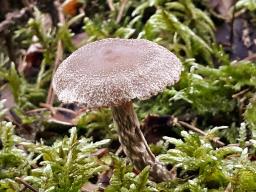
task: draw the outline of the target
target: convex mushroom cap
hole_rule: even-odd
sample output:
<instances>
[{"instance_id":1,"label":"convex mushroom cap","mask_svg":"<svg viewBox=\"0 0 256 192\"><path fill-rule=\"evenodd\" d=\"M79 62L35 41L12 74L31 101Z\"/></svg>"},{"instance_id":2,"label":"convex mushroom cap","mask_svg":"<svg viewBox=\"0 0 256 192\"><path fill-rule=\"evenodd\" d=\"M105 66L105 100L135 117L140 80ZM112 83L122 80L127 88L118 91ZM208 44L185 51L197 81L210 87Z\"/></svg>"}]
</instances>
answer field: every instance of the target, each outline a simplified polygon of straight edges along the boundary
<instances>
[{"instance_id":1,"label":"convex mushroom cap","mask_svg":"<svg viewBox=\"0 0 256 192\"><path fill-rule=\"evenodd\" d=\"M71 103L73 102L82 104L89 108L106 107L118 105L132 100L136 98L143 100L155 95L169 85L173 85L179 78L182 67L180 61L175 55L165 48L157 44L147 40L139 39L113 39L111 38L97 41L86 45L80 48L73 53L66 59L62 63L58 68L53 79L53 87L59 99L65 103Z\"/></svg>"}]
</instances>

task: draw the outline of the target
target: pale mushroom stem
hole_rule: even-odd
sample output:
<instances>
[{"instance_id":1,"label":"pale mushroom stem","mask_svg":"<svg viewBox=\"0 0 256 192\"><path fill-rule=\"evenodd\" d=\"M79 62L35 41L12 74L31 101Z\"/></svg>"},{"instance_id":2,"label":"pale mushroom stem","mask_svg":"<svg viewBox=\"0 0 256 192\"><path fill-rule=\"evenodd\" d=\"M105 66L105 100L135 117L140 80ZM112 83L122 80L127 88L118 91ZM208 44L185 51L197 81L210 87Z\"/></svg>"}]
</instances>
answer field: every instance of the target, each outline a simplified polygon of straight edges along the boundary
<instances>
[{"instance_id":1,"label":"pale mushroom stem","mask_svg":"<svg viewBox=\"0 0 256 192\"><path fill-rule=\"evenodd\" d=\"M158 182L165 181L169 180L171 177L169 172L164 165L163 165L156 159L154 155L151 151L140 129L139 121L135 112L133 106L132 102L128 102L118 106L113 106L112 109L113 118L118 130L119 140L122 146L123 150L127 156L137 169L141 170L150 164L151 169L150 170L150 175L154 180Z\"/></svg>"}]
</instances>

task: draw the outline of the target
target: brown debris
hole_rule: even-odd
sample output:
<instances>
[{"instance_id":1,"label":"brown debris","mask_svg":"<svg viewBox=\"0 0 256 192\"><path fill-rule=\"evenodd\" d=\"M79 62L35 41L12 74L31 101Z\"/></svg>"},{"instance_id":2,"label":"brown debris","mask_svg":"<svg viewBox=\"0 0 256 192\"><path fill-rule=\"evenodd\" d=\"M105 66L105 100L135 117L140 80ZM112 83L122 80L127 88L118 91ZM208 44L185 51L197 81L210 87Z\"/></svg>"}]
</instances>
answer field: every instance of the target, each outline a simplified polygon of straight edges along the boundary
<instances>
[{"instance_id":1,"label":"brown debris","mask_svg":"<svg viewBox=\"0 0 256 192\"><path fill-rule=\"evenodd\" d=\"M26 52L23 61L18 66L18 71L23 74L28 79L30 79L36 76L40 70L41 63L43 59L43 51L44 53L43 46L39 43L38 42L38 38L35 36L32 37L32 42L33 42L29 47ZM42 27L45 33L46 33L52 29L53 25L53 23L50 14L46 13L42 13L42 19L41 19L43 27Z\"/></svg>"},{"instance_id":2,"label":"brown debris","mask_svg":"<svg viewBox=\"0 0 256 192\"><path fill-rule=\"evenodd\" d=\"M9 28L15 25L20 22L24 22L28 19L30 14L29 14L33 7L33 5L29 6L31 7L26 7L20 10L21 11L16 11L9 13L6 15L6 19L0 23L0 33L6 32L7 31L11 29Z\"/></svg>"},{"instance_id":3,"label":"brown debris","mask_svg":"<svg viewBox=\"0 0 256 192\"><path fill-rule=\"evenodd\" d=\"M26 53L24 61L18 66L18 71L23 74L24 74L25 77L29 78L35 76L39 71L40 67L43 57L43 49L40 43L35 43L30 45Z\"/></svg>"},{"instance_id":4,"label":"brown debris","mask_svg":"<svg viewBox=\"0 0 256 192\"><path fill-rule=\"evenodd\" d=\"M121 3L118 14L116 19L116 23L120 23L121 20L123 16L125 8L128 2L128 0L121 0L120 3Z\"/></svg>"},{"instance_id":5,"label":"brown debris","mask_svg":"<svg viewBox=\"0 0 256 192\"><path fill-rule=\"evenodd\" d=\"M63 13L67 15L73 16L76 15L77 12L80 5L80 2L77 0L65 0L63 4L61 5Z\"/></svg>"},{"instance_id":6,"label":"brown debris","mask_svg":"<svg viewBox=\"0 0 256 192\"><path fill-rule=\"evenodd\" d=\"M220 14L218 15L227 21L230 21L231 20L233 16L232 17L233 12L232 14L232 8L236 1L237 0L210 0L209 2L209 6L215 11L216 11L217 14Z\"/></svg>"},{"instance_id":7,"label":"brown debris","mask_svg":"<svg viewBox=\"0 0 256 192\"><path fill-rule=\"evenodd\" d=\"M23 184L25 187L24 191L26 188L29 189L31 191L36 192L40 192L31 185L22 179L23 178L16 177L15 180L19 183Z\"/></svg>"},{"instance_id":8,"label":"brown debris","mask_svg":"<svg viewBox=\"0 0 256 192\"><path fill-rule=\"evenodd\" d=\"M61 40L58 40L57 45L56 55L54 63L53 71L53 75L54 74L62 60L63 60L63 45ZM55 97L54 90L53 92L52 81L48 90L48 96L47 94L46 104L48 104L52 105L54 101ZM58 15L60 24L65 24L65 18L60 8L60 5L58 1L56 1L55 4L55 6L58 11Z\"/></svg>"}]
</instances>

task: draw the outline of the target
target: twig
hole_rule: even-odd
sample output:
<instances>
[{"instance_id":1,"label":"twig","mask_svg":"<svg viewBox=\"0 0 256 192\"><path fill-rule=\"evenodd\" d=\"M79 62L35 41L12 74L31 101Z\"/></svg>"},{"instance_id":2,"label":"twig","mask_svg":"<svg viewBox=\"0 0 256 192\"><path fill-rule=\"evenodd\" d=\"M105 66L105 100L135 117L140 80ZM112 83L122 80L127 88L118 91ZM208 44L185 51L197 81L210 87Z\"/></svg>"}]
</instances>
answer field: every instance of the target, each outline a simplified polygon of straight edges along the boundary
<instances>
[{"instance_id":1,"label":"twig","mask_svg":"<svg viewBox=\"0 0 256 192\"><path fill-rule=\"evenodd\" d=\"M18 177L16 177L15 180L20 183L22 184L27 188L34 192L40 192L32 186L30 184Z\"/></svg>"},{"instance_id":2,"label":"twig","mask_svg":"<svg viewBox=\"0 0 256 192\"><path fill-rule=\"evenodd\" d=\"M18 11L11 12L13 13L8 13L6 19L0 23L0 33L1 33L7 30L10 30L10 26L11 27L15 25L17 25L17 23L25 20L28 18L28 14L31 10L33 7L33 5L32 5L28 7L26 7L24 8L17 12Z\"/></svg>"},{"instance_id":3,"label":"twig","mask_svg":"<svg viewBox=\"0 0 256 192\"><path fill-rule=\"evenodd\" d=\"M24 7L28 7L35 2L32 0L22 0L22 2L24 6Z\"/></svg>"},{"instance_id":4,"label":"twig","mask_svg":"<svg viewBox=\"0 0 256 192\"><path fill-rule=\"evenodd\" d=\"M105 188L100 186L98 186L97 189L93 190L93 191L97 190L96 191L100 192L105 190ZM92 189L87 189L81 188L81 192L92 192Z\"/></svg>"},{"instance_id":5,"label":"twig","mask_svg":"<svg viewBox=\"0 0 256 192\"><path fill-rule=\"evenodd\" d=\"M183 121L178 121L178 125L179 124L192 130L193 131L198 133L204 136L205 136L208 134L206 133L200 129L194 126ZM214 142L221 146L225 146L225 144L217 139L213 139Z\"/></svg>"},{"instance_id":6,"label":"twig","mask_svg":"<svg viewBox=\"0 0 256 192\"><path fill-rule=\"evenodd\" d=\"M244 145L244 147L249 147L254 145L255 144L249 141L246 141ZM233 143L231 144L226 145L229 146L238 146L238 147L242 145L238 143Z\"/></svg>"},{"instance_id":7,"label":"twig","mask_svg":"<svg viewBox=\"0 0 256 192\"><path fill-rule=\"evenodd\" d=\"M231 24L230 35L230 40L231 50L233 48L234 38L234 24L235 18L236 8L237 0L235 0L234 5L232 12Z\"/></svg>"},{"instance_id":8,"label":"twig","mask_svg":"<svg viewBox=\"0 0 256 192\"><path fill-rule=\"evenodd\" d=\"M22 192L26 191L27 187L23 186L23 188L21 188L20 192Z\"/></svg>"},{"instance_id":9,"label":"twig","mask_svg":"<svg viewBox=\"0 0 256 192\"><path fill-rule=\"evenodd\" d=\"M62 60L63 58L63 46L61 40L59 40L57 45L56 58L54 64L53 72L52 73L54 74L58 66ZM54 94L52 84L52 82L51 82L48 92L46 103L50 105L52 105L54 101Z\"/></svg>"},{"instance_id":10,"label":"twig","mask_svg":"<svg viewBox=\"0 0 256 192\"><path fill-rule=\"evenodd\" d=\"M56 110L61 111L75 115L78 115L77 112L74 111L66 108L60 107L53 107L54 111ZM43 104L40 105L44 108L39 108L27 111L25 112L28 113L35 113L43 111L49 110L49 105L47 105L47 107ZM52 111L51 109L50 111Z\"/></svg>"},{"instance_id":11,"label":"twig","mask_svg":"<svg viewBox=\"0 0 256 192\"><path fill-rule=\"evenodd\" d=\"M122 151L122 146L119 146L119 147L115 153L116 156L119 156Z\"/></svg>"},{"instance_id":12,"label":"twig","mask_svg":"<svg viewBox=\"0 0 256 192\"><path fill-rule=\"evenodd\" d=\"M136 127L137 131L137 134L139 134L143 141L146 145L145 144L146 148L146 149L148 153L152 159L155 159L155 157L153 153L150 149L148 145L147 146L147 142L140 128L138 127Z\"/></svg>"},{"instance_id":13,"label":"twig","mask_svg":"<svg viewBox=\"0 0 256 192\"><path fill-rule=\"evenodd\" d=\"M256 54L252 54L250 55L243 59L243 60L248 61L256 61Z\"/></svg>"},{"instance_id":14,"label":"twig","mask_svg":"<svg viewBox=\"0 0 256 192\"><path fill-rule=\"evenodd\" d=\"M224 192L232 192L233 190L232 191L232 187L231 183L229 183Z\"/></svg>"},{"instance_id":15,"label":"twig","mask_svg":"<svg viewBox=\"0 0 256 192\"><path fill-rule=\"evenodd\" d=\"M111 11L114 11L115 9L114 5L113 4L113 0L107 0L108 5Z\"/></svg>"},{"instance_id":16,"label":"twig","mask_svg":"<svg viewBox=\"0 0 256 192\"><path fill-rule=\"evenodd\" d=\"M232 95L232 98L238 98L242 95L246 93L251 89L247 88L243 90L242 90L239 92Z\"/></svg>"},{"instance_id":17,"label":"twig","mask_svg":"<svg viewBox=\"0 0 256 192\"><path fill-rule=\"evenodd\" d=\"M117 24L121 21L125 7L128 1L129 0L122 0L121 3L120 9L119 10L118 15L116 19L116 22Z\"/></svg>"},{"instance_id":18,"label":"twig","mask_svg":"<svg viewBox=\"0 0 256 192\"><path fill-rule=\"evenodd\" d=\"M51 113L51 114L55 115L53 114L56 114L56 110L55 109L52 105L45 103L40 103L40 106L48 109Z\"/></svg>"},{"instance_id":19,"label":"twig","mask_svg":"<svg viewBox=\"0 0 256 192\"><path fill-rule=\"evenodd\" d=\"M54 74L58 66L63 59L63 48L62 41L58 39L57 46L56 56L53 69L53 74ZM54 101L54 96L55 96L53 91L52 82L51 83L48 92L46 103L47 104L52 105ZM60 8L61 7L59 1L57 1L56 0L55 5L58 11L59 19L60 23L63 24L65 23L65 18Z\"/></svg>"},{"instance_id":20,"label":"twig","mask_svg":"<svg viewBox=\"0 0 256 192\"><path fill-rule=\"evenodd\" d=\"M208 135L205 133L205 132L198 128L194 126L183 121L178 121L179 124L192 130L195 132L196 132L204 136Z\"/></svg>"},{"instance_id":21,"label":"twig","mask_svg":"<svg viewBox=\"0 0 256 192\"><path fill-rule=\"evenodd\" d=\"M55 107L56 110L61 111L75 115L79 114L78 113L70 109L65 108L61 107Z\"/></svg>"},{"instance_id":22,"label":"twig","mask_svg":"<svg viewBox=\"0 0 256 192\"><path fill-rule=\"evenodd\" d=\"M16 24L21 24L26 23L29 18L31 10L32 10L33 6L33 4L32 4L28 7L23 8L19 11L15 11L6 14L6 17L4 21L0 22L0 40L3 41L6 47L8 56L9 56L10 60L17 64L17 58L15 55L16 50L15 49L13 46L12 36L14 35L11 33L10 33L14 27L18 25Z\"/></svg>"}]
</instances>

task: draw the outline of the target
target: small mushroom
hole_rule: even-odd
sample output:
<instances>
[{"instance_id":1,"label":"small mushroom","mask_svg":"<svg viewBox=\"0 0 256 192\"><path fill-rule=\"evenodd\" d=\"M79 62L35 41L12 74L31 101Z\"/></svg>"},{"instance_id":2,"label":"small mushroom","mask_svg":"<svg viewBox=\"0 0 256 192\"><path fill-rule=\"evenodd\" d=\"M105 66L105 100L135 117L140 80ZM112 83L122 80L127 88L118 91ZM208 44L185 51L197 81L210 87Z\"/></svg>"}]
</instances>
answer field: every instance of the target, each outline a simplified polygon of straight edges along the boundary
<instances>
[{"instance_id":1,"label":"small mushroom","mask_svg":"<svg viewBox=\"0 0 256 192\"><path fill-rule=\"evenodd\" d=\"M146 166L151 165L150 174L155 181L165 181L171 178L169 171L157 160L151 151L140 129L140 125L136 114L133 108L132 100L137 99L144 100L162 91L166 86L174 84L179 78L182 66L179 60L175 55L165 48L157 44L147 40L137 39L105 39L85 45L70 55L58 68L53 78L53 87L58 97L62 102L69 103L73 102L81 104L89 108L111 107L113 118L117 128L120 142L124 152L137 169L141 170Z\"/></svg>"}]
</instances>

